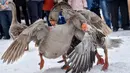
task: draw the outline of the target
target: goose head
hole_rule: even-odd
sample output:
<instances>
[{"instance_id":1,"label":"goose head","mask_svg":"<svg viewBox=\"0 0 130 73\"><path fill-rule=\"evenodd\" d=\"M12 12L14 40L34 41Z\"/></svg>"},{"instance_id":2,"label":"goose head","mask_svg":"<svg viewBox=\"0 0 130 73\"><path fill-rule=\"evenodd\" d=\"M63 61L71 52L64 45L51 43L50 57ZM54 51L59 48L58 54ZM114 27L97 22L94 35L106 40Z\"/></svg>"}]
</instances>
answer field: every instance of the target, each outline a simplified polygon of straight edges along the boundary
<instances>
[{"instance_id":1,"label":"goose head","mask_svg":"<svg viewBox=\"0 0 130 73\"><path fill-rule=\"evenodd\" d=\"M57 24L59 17L59 13L64 9L72 9L70 5L68 3L64 2L61 2L57 4L51 9L49 16L49 20L50 22L53 26Z\"/></svg>"}]
</instances>

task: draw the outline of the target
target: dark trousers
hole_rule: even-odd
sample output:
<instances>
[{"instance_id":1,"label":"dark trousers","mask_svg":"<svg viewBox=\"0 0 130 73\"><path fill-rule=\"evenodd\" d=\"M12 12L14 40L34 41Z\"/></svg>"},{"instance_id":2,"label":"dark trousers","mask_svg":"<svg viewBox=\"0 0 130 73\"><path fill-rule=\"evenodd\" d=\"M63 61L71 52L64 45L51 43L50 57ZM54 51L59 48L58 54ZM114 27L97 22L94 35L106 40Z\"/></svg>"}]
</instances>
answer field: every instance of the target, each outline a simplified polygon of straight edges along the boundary
<instances>
[{"instance_id":1,"label":"dark trousers","mask_svg":"<svg viewBox=\"0 0 130 73\"><path fill-rule=\"evenodd\" d=\"M1 25L1 22L0 24L0 36L3 36L3 29Z\"/></svg>"},{"instance_id":2,"label":"dark trousers","mask_svg":"<svg viewBox=\"0 0 130 73\"><path fill-rule=\"evenodd\" d=\"M92 5L90 9L91 11L95 13L100 17L101 17L100 12L100 0L92 0Z\"/></svg>"},{"instance_id":3,"label":"dark trousers","mask_svg":"<svg viewBox=\"0 0 130 73\"><path fill-rule=\"evenodd\" d=\"M29 26L29 19L27 10L26 5L22 5L21 8L22 6L22 12L24 16L25 20L27 26ZM16 4L17 17L18 20L21 24L21 15L20 6L17 6Z\"/></svg>"},{"instance_id":4,"label":"dark trousers","mask_svg":"<svg viewBox=\"0 0 130 73\"><path fill-rule=\"evenodd\" d=\"M50 11L44 11L45 15L48 25L49 26L51 26L51 24L49 20L49 15Z\"/></svg>"},{"instance_id":5,"label":"dark trousers","mask_svg":"<svg viewBox=\"0 0 130 73\"><path fill-rule=\"evenodd\" d=\"M115 0L108 2L108 3L111 16L112 26L113 24L113 29L118 29L119 27L118 22L119 14L118 16L119 7L120 9L121 14L122 26L123 30L124 29L129 27L129 22L128 9L127 0Z\"/></svg>"},{"instance_id":6,"label":"dark trousers","mask_svg":"<svg viewBox=\"0 0 130 73\"><path fill-rule=\"evenodd\" d=\"M42 10L42 18L43 20L46 15L44 10Z\"/></svg>"},{"instance_id":7,"label":"dark trousers","mask_svg":"<svg viewBox=\"0 0 130 73\"><path fill-rule=\"evenodd\" d=\"M3 29L4 35L6 38L10 38L9 34L9 30L11 23L12 19L12 15L11 11L0 11L0 17L1 23L0 23Z\"/></svg>"},{"instance_id":8,"label":"dark trousers","mask_svg":"<svg viewBox=\"0 0 130 73\"><path fill-rule=\"evenodd\" d=\"M101 17L100 10L100 8L91 8L90 11L94 12L96 14L100 17Z\"/></svg>"},{"instance_id":9,"label":"dark trousers","mask_svg":"<svg viewBox=\"0 0 130 73\"><path fill-rule=\"evenodd\" d=\"M3 36L3 30L1 24L0 25L0 40Z\"/></svg>"},{"instance_id":10,"label":"dark trousers","mask_svg":"<svg viewBox=\"0 0 130 73\"><path fill-rule=\"evenodd\" d=\"M42 13L43 1L28 1L28 6L29 14L31 22L31 25L33 23L40 18L42 18Z\"/></svg>"}]
</instances>

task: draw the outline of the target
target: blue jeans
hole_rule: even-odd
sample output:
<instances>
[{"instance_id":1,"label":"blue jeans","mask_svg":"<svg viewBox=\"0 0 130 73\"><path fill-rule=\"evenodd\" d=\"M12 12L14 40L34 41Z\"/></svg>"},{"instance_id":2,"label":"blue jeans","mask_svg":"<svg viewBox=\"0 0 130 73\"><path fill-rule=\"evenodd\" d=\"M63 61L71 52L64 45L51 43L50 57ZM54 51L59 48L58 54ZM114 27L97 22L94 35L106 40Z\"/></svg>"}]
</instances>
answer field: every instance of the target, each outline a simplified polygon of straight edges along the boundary
<instances>
[{"instance_id":1,"label":"blue jeans","mask_svg":"<svg viewBox=\"0 0 130 73\"><path fill-rule=\"evenodd\" d=\"M88 9L90 10L91 9L93 0L85 0L87 1Z\"/></svg>"},{"instance_id":2,"label":"blue jeans","mask_svg":"<svg viewBox=\"0 0 130 73\"><path fill-rule=\"evenodd\" d=\"M111 23L110 16L108 8L108 3L107 5L106 0L100 0L100 8L101 6L103 16L107 25L111 28Z\"/></svg>"},{"instance_id":3,"label":"blue jeans","mask_svg":"<svg viewBox=\"0 0 130 73\"><path fill-rule=\"evenodd\" d=\"M110 27L111 27L111 22L108 10L106 2L106 0L100 0L100 6L102 10L103 16L105 20L107 25ZM87 0L88 5L88 9L91 9L93 1L94 0Z\"/></svg>"},{"instance_id":4,"label":"blue jeans","mask_svg":"<svg viewBox=\"0 0 130 73\"><path fill-rule=\"evenodd\" d=\"M12 18L12 14L11 11L0 11L0 19L1 23L0 23L3 29L4 35L6 38L10 38L9 34L9 30L11 23Z\"/></svg>"}]
</instances>

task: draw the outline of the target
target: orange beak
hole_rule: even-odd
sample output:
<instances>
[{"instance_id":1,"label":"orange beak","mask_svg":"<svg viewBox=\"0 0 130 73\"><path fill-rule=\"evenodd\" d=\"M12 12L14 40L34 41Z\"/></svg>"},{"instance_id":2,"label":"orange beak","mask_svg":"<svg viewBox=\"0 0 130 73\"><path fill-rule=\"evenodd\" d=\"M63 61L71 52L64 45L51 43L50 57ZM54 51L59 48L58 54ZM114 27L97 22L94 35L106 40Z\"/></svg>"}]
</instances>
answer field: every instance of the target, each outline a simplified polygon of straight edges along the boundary
<instances>
[{"instance_id":1,"label":"orange beak","mask_svg":"<svg viewBox=\"0 0 130 73\"><path fill-rule=\"evenodd\" d=\"M83 23L81 27L83 31L87 31L88 29L87 24L85 23Z\"/></svg>"},{"instance_id":2,"label":"orange beak","mask_svg":"<svg viewBox=\"0 0 130 73\"><path fill-rule=\"evenodd\" d=\"M51 25L54 26L56 25L56 21L52 20L50 20Z\"/></svg>"}]
</instances>

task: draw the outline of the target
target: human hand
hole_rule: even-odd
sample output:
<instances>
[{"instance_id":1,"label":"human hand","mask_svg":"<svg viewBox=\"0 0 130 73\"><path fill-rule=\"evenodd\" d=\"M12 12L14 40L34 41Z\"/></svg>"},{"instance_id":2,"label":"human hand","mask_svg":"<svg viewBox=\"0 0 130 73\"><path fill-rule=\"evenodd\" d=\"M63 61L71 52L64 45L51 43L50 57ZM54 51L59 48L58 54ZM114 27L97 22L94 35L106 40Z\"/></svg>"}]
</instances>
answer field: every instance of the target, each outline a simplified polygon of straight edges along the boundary
<instances>
[{"instance_id":1,"label":"human hand","mask_svg":"<svg viewBox=\"0 0 130 73\"><path fill-rule=\"evenodd\" d=\"M1 10L2 9L3 9L7 8L3 5L0 5Z\"/></svg>"}]
</instances>

